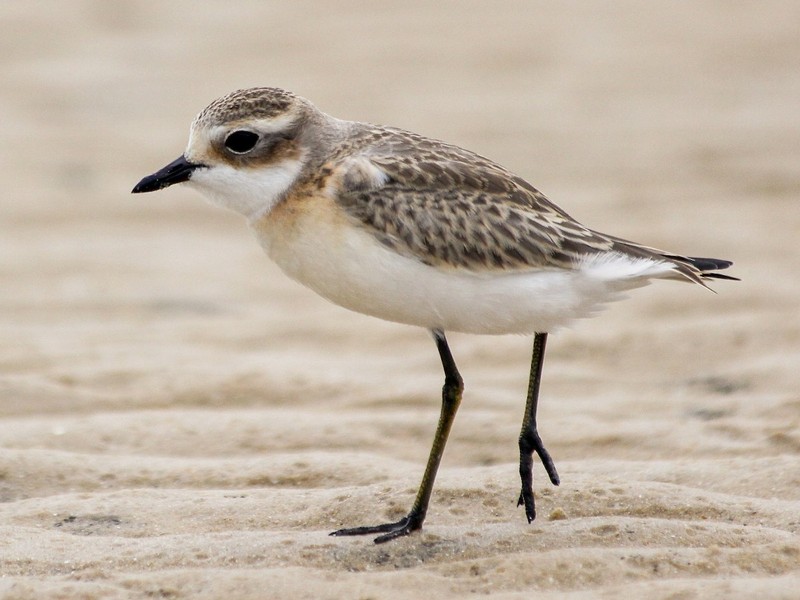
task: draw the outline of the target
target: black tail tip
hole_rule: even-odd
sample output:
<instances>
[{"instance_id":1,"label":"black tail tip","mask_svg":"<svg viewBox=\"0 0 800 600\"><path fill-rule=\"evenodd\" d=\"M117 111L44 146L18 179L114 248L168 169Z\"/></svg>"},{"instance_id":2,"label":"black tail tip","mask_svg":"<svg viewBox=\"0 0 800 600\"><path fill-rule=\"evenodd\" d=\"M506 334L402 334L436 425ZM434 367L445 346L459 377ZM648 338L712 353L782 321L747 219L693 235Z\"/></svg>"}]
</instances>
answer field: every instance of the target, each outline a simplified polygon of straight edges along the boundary
<instances>
[{"instance_id":1,"label":"black tail tip","mask_svg":"<svg viewBox=\"0 0 800 600\"><path fill-rule=\"evenodd\" d=\"M713 271L726 269L732 266L733 262L727 260L711 258L693 257L688 257L688 261L697 269L704 272L709 271Z\"/></svg>"},{"instance_id":2,"label":"black tail tip","mask_svg":"<svg viewBox=\"0 0 800 600\"><path fill-rule=\"evenodd\" d=\"M705 279L711 279L724 280L739 281L739 278L733 276L714 272L716 271L726 269L733 265L732 261L721 259L697 257L686 257L689 263L701 272L701 277Z\"/></svg>"}]
</instances>

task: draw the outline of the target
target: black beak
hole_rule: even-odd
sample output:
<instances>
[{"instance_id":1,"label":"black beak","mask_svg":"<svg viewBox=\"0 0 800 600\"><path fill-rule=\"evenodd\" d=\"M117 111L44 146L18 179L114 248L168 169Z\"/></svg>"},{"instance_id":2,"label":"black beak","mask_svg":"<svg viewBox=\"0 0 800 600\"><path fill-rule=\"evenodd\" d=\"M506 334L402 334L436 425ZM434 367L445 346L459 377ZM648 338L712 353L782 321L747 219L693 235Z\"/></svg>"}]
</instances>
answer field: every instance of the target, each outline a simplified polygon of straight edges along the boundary
<instances>
[{"instance_id":1,"label":"black beak","mask_svg":"<svg viewBox=\"0 0 800 600\"><path fill-rule=\"evenodd\" d=\"M189 163L183 155L177 159L155 173L145 177L133 188L132 193L142 193L156 191L178 183L184 182L189 180L193 171L204 165Z\"/></svg>"}]
</instances>

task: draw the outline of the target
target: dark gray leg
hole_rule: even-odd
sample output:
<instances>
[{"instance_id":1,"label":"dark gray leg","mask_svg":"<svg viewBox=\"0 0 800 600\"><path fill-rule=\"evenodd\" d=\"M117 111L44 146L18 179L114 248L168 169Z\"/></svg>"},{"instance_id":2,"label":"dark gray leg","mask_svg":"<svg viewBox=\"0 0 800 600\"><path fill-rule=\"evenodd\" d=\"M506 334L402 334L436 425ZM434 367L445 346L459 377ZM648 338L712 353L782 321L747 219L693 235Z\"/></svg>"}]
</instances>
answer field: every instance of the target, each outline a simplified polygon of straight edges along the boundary
<instances>
[{"instance_id":1,"label":"dark gray leg","mask_svg":"<svg viewBox=\"0 0 800 600\"><path fill-rule=\"evenodd\" d=\"M533 490L532 457L534 452L539 455L551 482L555 485L559 485L560 481L553 461L549 453L545 448L537 430L537 423L536 416L541 376L547 337L547 333L535 333L525 413L519 439L520 460L519 467L521 482L521 491L518 501L518 505L524 505L527 519L530 524L535 518L536 514Z\"/></svg>"},{"instance_id":2,"label":"dark gray leg","mask_svg":"<svg viewBox=\"0 0 800 600\"><path fill-rule=\"evenodd\" d=\"M408 515L396 522L378 525L349 528L334 531L329 535L340 536L383 534L374 539L375 543L383 543L408 534L421 528L426 515L436 475L456 412L460 404L463 390L463 381L458 371L448 345L443 330L431 330L437 345L445 375L445 381L442 391L442 404L440 416L427 464L416 498Z\"/></svg>"}]
</instances>

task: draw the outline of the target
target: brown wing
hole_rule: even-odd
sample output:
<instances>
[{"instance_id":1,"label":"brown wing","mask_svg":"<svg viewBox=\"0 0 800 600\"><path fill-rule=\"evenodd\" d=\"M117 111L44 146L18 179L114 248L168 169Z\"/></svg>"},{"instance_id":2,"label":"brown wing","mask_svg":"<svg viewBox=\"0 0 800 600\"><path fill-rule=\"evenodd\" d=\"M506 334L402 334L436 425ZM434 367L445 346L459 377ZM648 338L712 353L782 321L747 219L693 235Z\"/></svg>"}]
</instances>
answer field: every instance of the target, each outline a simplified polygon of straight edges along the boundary
<instances>
[{"instance_id":1,"label":"brown wing","mask_svg":"<svg viewBox=\"0 0 800 600\"><path fill-rule=\"evenodd\" d=\"M460 148L403 131L390 129L374 129L369 132L369 144L360 154L386 176L379 186L363 178L343 176L345 188L336 200L356 222L363 225L384 244L401 254L414 257L428 264L480 271L555 267L574 268L582 255L613 250L614 241L582 226L526 182L493 162Z\"/></svg>"}]
</instances>

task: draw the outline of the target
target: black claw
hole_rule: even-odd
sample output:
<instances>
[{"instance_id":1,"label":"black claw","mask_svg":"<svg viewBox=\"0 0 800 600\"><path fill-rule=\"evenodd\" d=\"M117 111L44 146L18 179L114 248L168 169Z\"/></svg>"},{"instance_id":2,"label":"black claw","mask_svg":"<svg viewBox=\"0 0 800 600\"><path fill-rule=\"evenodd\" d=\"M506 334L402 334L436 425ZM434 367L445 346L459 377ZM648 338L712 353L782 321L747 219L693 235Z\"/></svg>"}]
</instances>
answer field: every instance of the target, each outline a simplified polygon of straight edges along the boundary
<instances>
[{"instance_id":1,"label":"black claw","mask_svg":"<svg viewBox=\"0 0 800 600\"><path fill-rule=\"evenodd\" d=\"M413 530L410 525L406 525L395 530L379 536L372 541L376 544L381 544L403 536L409 535Z\"/></svg>"},{"instance_id":2,"label":"black claw","mask_svg":"<svg viewBox=\"0 0 800 600\"><path fill-rule=\"evenodd\" d=\"M533 449L539 457L552 484L556 486L560 485L560 478L558 474L553 460L548 451L544 447L540 437L539 437L538 432L534 432L536 440Z\"/></svg>"},{"instance_id":3,"label":"black claw","mask_svg":"<svg viewBox=\"0 0 800 600\"><path fill-rule=\"evenodd\" d=\"M532 489L528 490L523 490L520 495L517 506L524 505L525 509L525 512L528 523L530 523L534 521L536 517L535 500Z\"/></svg>"},{"instance_id":4,"label":"black claw","mask_svg":"<svg viewBox=\"0 0 800 600\"><path fill-rule=\"evenodd\" d=\"M374 543L379 544L407 535L421 528L422 524L422 519L417 515L412 513L396 522L377 525L375 526L365 526L341 529L330 533L329 536L352 536L361 535L382 534L374 539Z\"/></svg>"},{"instance_id":5,"label":"black claw","mask_svg":"<svg viewBox=\"0 0 800 600\"><path fill-rule=\"evenodd\" d=\"M527 430L520 440L520 474L522 486L517 506L524 505L526 517L530 524L536 518L535 500L533 490L532 458L534 453L539 456L551 482L556 486L560 484L560 479L553 460L543 443L536 429Z\"/></svg>"}]
</instances>

